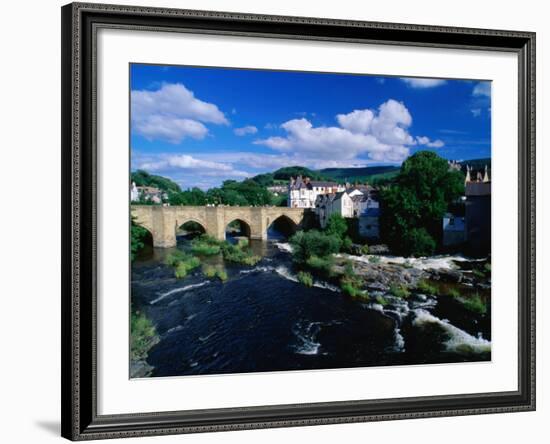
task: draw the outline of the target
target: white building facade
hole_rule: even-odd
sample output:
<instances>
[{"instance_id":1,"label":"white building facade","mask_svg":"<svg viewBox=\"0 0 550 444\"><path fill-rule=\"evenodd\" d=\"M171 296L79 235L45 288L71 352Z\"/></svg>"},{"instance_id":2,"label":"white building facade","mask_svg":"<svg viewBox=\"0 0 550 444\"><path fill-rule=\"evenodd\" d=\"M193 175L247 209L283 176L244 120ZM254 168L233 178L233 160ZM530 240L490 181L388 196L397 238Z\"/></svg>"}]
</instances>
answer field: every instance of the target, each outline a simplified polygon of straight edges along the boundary
<instances>
[{"instance_id":1,"label":"white building facade","mask_svg":"<svg viewBox=\"0 0 550 444\"><path fill-rule=\"evenodd\" d=\"M299 175L296 179L292 178L290 179L288 187L288 206L292 208L315 208L315 203L318 196L340 192L344 191L346 189L345 185L338 184L334 182L320 181L312 181L308 178L303 178Z\"/></svg>"}]
</instances>

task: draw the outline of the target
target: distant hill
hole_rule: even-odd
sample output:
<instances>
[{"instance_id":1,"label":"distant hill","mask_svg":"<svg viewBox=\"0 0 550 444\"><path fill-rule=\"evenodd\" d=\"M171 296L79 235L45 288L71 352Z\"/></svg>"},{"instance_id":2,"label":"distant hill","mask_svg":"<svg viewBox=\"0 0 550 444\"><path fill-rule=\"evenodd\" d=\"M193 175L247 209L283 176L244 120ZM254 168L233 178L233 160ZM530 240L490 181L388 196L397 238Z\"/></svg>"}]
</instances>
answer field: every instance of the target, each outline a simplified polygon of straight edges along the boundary
<instances>
[{"instance_id":1,"label":"distant hill","mask_svg":"<svg viewBox=\"0 0 550 444\"><path fill-rule=\"evenodd\" d=\"M385 166L377 166L354 168L327 168L319 171L322 175L338 181L347 181L351 183L356 182L361 182L370 181L383 178L388 179L396 175L400 169L400 166L387 165Z\"/></svg>"},{"instance_id":2,"label":"distant hill","mask_svg":"<svg viewBox=\"0 0 550 444\"><path fill-rule=\"evenodd\" d=\"M167 192L179 192L182 190L178 184L167 178L162 176L154 175L142 170L138 170L131 173L131 181L135 182L136 186L146 186L159 188L161 190Z\"/></svg>"}]
</instances>

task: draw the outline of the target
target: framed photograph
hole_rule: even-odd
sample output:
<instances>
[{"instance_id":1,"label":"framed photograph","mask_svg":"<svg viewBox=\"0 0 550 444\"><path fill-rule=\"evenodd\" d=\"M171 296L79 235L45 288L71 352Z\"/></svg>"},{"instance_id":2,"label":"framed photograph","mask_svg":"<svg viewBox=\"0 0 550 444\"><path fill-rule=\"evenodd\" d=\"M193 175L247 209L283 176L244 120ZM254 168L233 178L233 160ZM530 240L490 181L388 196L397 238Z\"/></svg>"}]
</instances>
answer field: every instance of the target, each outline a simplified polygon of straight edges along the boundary
<instances>
[{"instance_id":1,"label":"framed photograph","mask_svg":"<svg viewBox=\"0 0 550 444\"><path fill-rule=\"evenodd\" d=\"M76 440L523 411L535 409L535 34L523 32L75 3L62 7L62 259L62 436Z\"/></svg>"}]
</instances>

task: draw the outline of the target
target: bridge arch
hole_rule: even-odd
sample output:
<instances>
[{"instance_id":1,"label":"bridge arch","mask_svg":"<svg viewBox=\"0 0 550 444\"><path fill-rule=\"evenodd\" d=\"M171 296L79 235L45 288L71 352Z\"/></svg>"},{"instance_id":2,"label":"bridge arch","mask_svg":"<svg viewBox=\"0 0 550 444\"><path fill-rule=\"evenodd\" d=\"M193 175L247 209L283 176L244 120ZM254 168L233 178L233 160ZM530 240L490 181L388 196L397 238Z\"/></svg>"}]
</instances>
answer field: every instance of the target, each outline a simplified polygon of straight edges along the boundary
<instances>
[{"instance_id":1,"label":"bridge arch","mask_svg":"<svg viewBox=\"0 0 550 444\"><path fill-rule=\"evenodd\" d=\"M295 222L292 218L285 214L280 214L273 217L267 217L266 222L267 236L268 240L271 237L277 238L281 236L288 238L292 235L298 230L299 224Z\"/></svg>"},{"instance_id":2,"label":"bridge arch","mask_svg":"<svg viewBox=\"0 0 550 444\"><path fill-rule=\"evenodd\" d=\"M236 217L231 220L226 221L224 229L225 233L225 237L231 233L236 234L250 238L252 233L252 223L245 218L241 217Z\"/></svg>"},{"instance_id":3,"label":"bridge arch","mask_svg":"<svg viewBox=\"0 0 550 444\"><path fill-rule=\"evenodd\" d=\"M181 235L198 235L207 233L206 224L203 222L195 218L188 218L182 222L180 220L176 220L176 236Z\"/></svg>"}]
</instances>

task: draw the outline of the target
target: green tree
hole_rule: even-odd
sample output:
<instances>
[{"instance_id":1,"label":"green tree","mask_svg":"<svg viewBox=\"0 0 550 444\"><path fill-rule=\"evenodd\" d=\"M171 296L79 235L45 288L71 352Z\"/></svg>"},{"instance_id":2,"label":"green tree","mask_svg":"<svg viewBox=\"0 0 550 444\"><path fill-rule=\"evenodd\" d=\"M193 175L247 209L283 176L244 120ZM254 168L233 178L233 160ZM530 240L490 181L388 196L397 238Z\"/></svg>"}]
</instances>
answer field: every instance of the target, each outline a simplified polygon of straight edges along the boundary
<instances>
[{"instance_id":1,"label":"green tree","mask_svg":"<svg viewBox=\"0 0 550 444\"><path fill-rule=\"evenodd\" d=\"M394 184L381 191L381 228L383 237L394 252L400 254L418 256L429 255L433 253L441 236L441 220L449 205L464 193L464 176L460 171L450 170L447 161L436 154L428 151L420 151L408 158L403 164Z\"/></svg>"},{"instance_id":2,"label":"green tree","mask_svg":"<svg viewBox=\"0 0 550 444\"><path fill-rule=\"evenodd\" d=\"M298 263L304 264L305 263L314 256L320 258L322 258L338 252L340 250L342 243L341 239L334 235L331 235L315 230L309 231L299 231L290 238L289 241L292 246L293 252L293 260Z\"/></svg>"},{"instance_id":3,"label":"green tree","mask_svg":"<svg viewBox=\"0 0 550 444\"><path fill-rule=\"evenodd\" d=\"M131 181L136 183L137 186L146 186L155 187L160 189L166 192L180 192L181 190L178 184L167 178L161 176L149 174L149 173L143 170L138 170L131 173Z\"/></svg>"},{"instance_id":4,"label":"green tree","mask_svg":"<svg viewBox=\"0 0 550 444\"><path fill-rule=\"evenodd\" d=\"M341 215L337 213L330 214L330 216L325 229L324 232L330 235L334 235L343 240L348 229L347 223L345 219Z\"/></svg>"},{"instance_id":5,"label":"green tree","mask_svg":"<svg viewBox=\"0 0 550 444\"><path fill-rule=\"evenodd\" d=\"M137 254L142 250L145 245L145 239L148 233L148 231L143 227L137 224L132 217L131 222L131 243L130 253L131 261L133 262Z\"/></svg>"}]
</instances>

